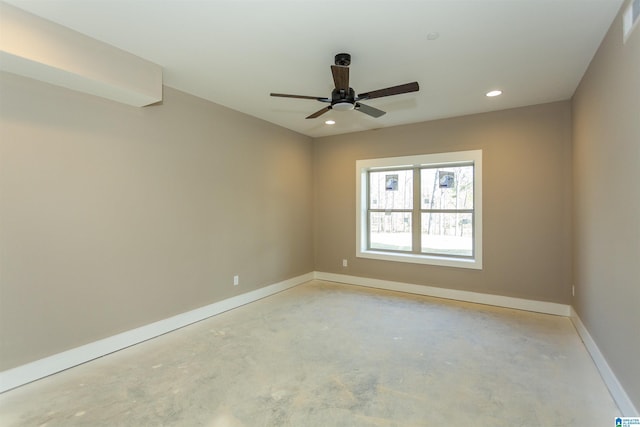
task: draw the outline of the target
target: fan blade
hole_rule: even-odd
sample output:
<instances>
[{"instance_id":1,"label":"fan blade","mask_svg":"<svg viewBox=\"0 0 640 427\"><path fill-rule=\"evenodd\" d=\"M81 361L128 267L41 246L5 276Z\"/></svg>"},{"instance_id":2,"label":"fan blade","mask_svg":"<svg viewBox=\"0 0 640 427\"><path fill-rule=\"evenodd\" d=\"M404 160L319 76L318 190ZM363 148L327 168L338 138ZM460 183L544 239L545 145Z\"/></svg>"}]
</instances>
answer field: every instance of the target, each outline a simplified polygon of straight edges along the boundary
<instances>
[{"instance_id":1,"label":"fan blade","mask_svg":"<svg viewBox=\"0 0 640 427\"><path fill-rule=\"evenodd\" d=\"M359 111L375 118L381 117L383 115L387 113L383 111L367 105L359 103L356 103L355 108L355 109Z\"/></svg>"},{"instance_id":2,"label":"fan blade","mask_svg":"<svg viewBox=\"0 0 640 427\"><path fill-rule=\"evenodd\" d=\"M419 86L417 82L413 82L405 84L387 88L364 93L358 95L357 100L366 99L371 99L389 96L412 92L419 91Z\"/></svg>"},{"instance_id":3,"label":"fan blade","mask_svg":"<svg viewBox=\"0 0 640 427\"><path fill-rule=\"evenodd\" d=\"M349 68L345 66L340 66L332 65L331 69L336 89L340 90L349 91Z\"/></svg>"},{"instance_id":4,"label":"fan blade","mask_svg":"<svg viewBox=\"0 0 640 427\"><path fill-rule=\"evenodd\" d=\"M302 95L280 94L282 93L271 93L270 96L277 97L295 98L302 99L310 99L319 101L324 102L328 102L332 101L329 98L323 97L306 96Z\"/></svg>"},{"instance_id":5,"label":"fan blade","mask_svg":"<svg viewBox=\"0 0 640 427\"><path fill-rule=\"evenodd\" d=\"M331 106L328 106L306 117L306 119L309 119L316 118L332 109L331 108Z\"/></svg>"}]
</instances>

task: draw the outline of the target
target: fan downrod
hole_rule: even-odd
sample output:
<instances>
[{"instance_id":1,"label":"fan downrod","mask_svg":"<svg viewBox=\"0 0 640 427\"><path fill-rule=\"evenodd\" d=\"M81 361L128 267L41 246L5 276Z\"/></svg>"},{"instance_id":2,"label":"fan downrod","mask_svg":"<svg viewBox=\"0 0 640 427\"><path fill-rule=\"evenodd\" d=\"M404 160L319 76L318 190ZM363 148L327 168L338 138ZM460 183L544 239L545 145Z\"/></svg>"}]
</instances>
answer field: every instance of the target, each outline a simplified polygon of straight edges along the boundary
<instances>
[{"instance_id":1,"label":"fan downrod","mask_svg":"<svg viewBox=\"0 0 640 427\"><path fill-rule=\"evenodd\" d=\"M335 56L335 65L340 66L349 66L351 62L351 55L347 53L340 53L336 55Z\"/></svg>"}]
</instances>

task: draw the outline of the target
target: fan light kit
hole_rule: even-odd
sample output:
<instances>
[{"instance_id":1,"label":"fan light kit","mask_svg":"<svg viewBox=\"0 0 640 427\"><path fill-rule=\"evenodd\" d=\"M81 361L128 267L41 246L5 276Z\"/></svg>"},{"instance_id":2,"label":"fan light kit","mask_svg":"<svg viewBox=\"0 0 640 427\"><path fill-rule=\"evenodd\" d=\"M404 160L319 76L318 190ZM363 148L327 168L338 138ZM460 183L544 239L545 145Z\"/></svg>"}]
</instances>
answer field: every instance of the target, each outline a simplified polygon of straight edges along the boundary
<instances>
[{"instance_id":1,"label":"fan light kit","mask_svg":"<svg viewBox=\"0 0 640 427\"><path fill-rule=\"evenodd\" d=\"M339 101L332 105L332 109L334 110L341 111L346 111L354 109L355 105L348 101Z\"/></svg>"},{"instance_id":2,"label":"fan light kit","mask_svg":"<svg viewBox=\"0 0 640 427\"><path fill-rule=\"evenodd\" d=\"M327 120L326 119L325 124L330 125L334 125L336 122L333 120Z\"/></svg>"},{"instance_id":3,"label":"fan light kit","mask_svg":"<svg viewBox=\"0 0 640 427\"><path fill-rule=\"evenodd\" d=\"M341 111L356 110L375 118L381 117L385 112L376 108L361 103L360 100L366 100L401 94L418 91L419 87L418 83L414 82L358 94L349 85L349 66L351 62L351 55L347 53L340 53L335 56L335 65L330 66L335 86L330 97L320 97L301 95L295 95L276 93L269 94L275 97L282 97L315 100L331 104L305 118L309 119L316 118L325 113L331 110Z\"/></svg>"}]
</instances>

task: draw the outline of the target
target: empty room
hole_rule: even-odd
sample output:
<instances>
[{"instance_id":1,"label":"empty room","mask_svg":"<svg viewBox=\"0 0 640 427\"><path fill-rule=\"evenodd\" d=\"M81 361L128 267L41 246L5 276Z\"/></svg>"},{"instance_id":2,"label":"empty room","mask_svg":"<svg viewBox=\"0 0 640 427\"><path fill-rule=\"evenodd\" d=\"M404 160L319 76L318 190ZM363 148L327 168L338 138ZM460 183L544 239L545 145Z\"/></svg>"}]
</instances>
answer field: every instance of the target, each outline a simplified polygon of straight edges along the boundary
<instances>
[{"instance_id":1,"label":"empty room","mask_svg":"<svg viewBox=\"0 0 640 427\"><path fill-rule=\"evenodd\" d=\"M0 0L0 424L4 426L204 426L208 427L351 426L623 427L640 424L640 0L436 0L432 1L136 0Z\"/></svg>"}]
</instances>

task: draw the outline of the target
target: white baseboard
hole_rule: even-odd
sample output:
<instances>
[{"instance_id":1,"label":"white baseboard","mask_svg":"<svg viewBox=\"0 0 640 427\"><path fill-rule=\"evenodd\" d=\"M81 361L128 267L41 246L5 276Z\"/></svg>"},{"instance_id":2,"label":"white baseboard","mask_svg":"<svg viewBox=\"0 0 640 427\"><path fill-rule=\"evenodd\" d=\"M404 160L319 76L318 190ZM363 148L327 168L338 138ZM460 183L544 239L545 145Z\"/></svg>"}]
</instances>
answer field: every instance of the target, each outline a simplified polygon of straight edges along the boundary
<instances>
[{"instance_id":1,"label":"white baseboard","mask_svg":"<svg viewBox=\"0 0 640 427\"><path fill-rule=\"evenodd\" d=\"M570 318L610 392L623 416L636 417L639 413L603 356L595 342L573 308L569 305L486 294L398 282L331 273L315 272L315 279L374 288L415 294L489 305L562 316Z\"/></svg>"},{"instance_id":2,"label":"white baseboard","mask_svg":"<svg viewBox=\"0 0 640 427\"><path fill-rule=\"evenodd\" d=\"M315 272L315 279L368 287L402 292L421 295L462 301L529 311L568 317L570 314L570 306L563 304L517 298L466 291L449 289L437 287L420 285L354 276L331 273L319 272Z\"/></svg>"},{"instance_id":3,"label":"white baseboard","mask_svg":"<svg viewBox=\"0 0 640 427\"><path fill-rule=\"evenodd\" d=\"M621 416L635 417L640 414L634 405L608 364L605 358L576 312L572 307L570 318L602 377L618 407L622 412Z\"/></svg>"},{"instance_id":4,"label":"white baseboard","mask_svg":"<svg viewBox=\"0 0 640 427\"><path fill-rule=\"evenodd\" d=\"M415 294L463 301L570 317L577 331L594 361L613 397L624 416L637 416L638 412L575 311L568 305L435 287L331 273L319 272L312 272L255 290L150 324L29 363L0 373L0 393L70 368L194 323L294 287L314 279Z\"/></svg>"},{"instance_id":5,"label":"white baseboard","mask_svg":"<svg viewBox=\"0 0 640 427\"><path fill-rule=\"evenodd\" d=\"M15 368L0 372L0 393L81 364L172 331L207 318L258 300L304 283L314 279L314 272L299 276L227 299L187 312L128 331L35 361Z\"/></svg>"}]
</instances>

